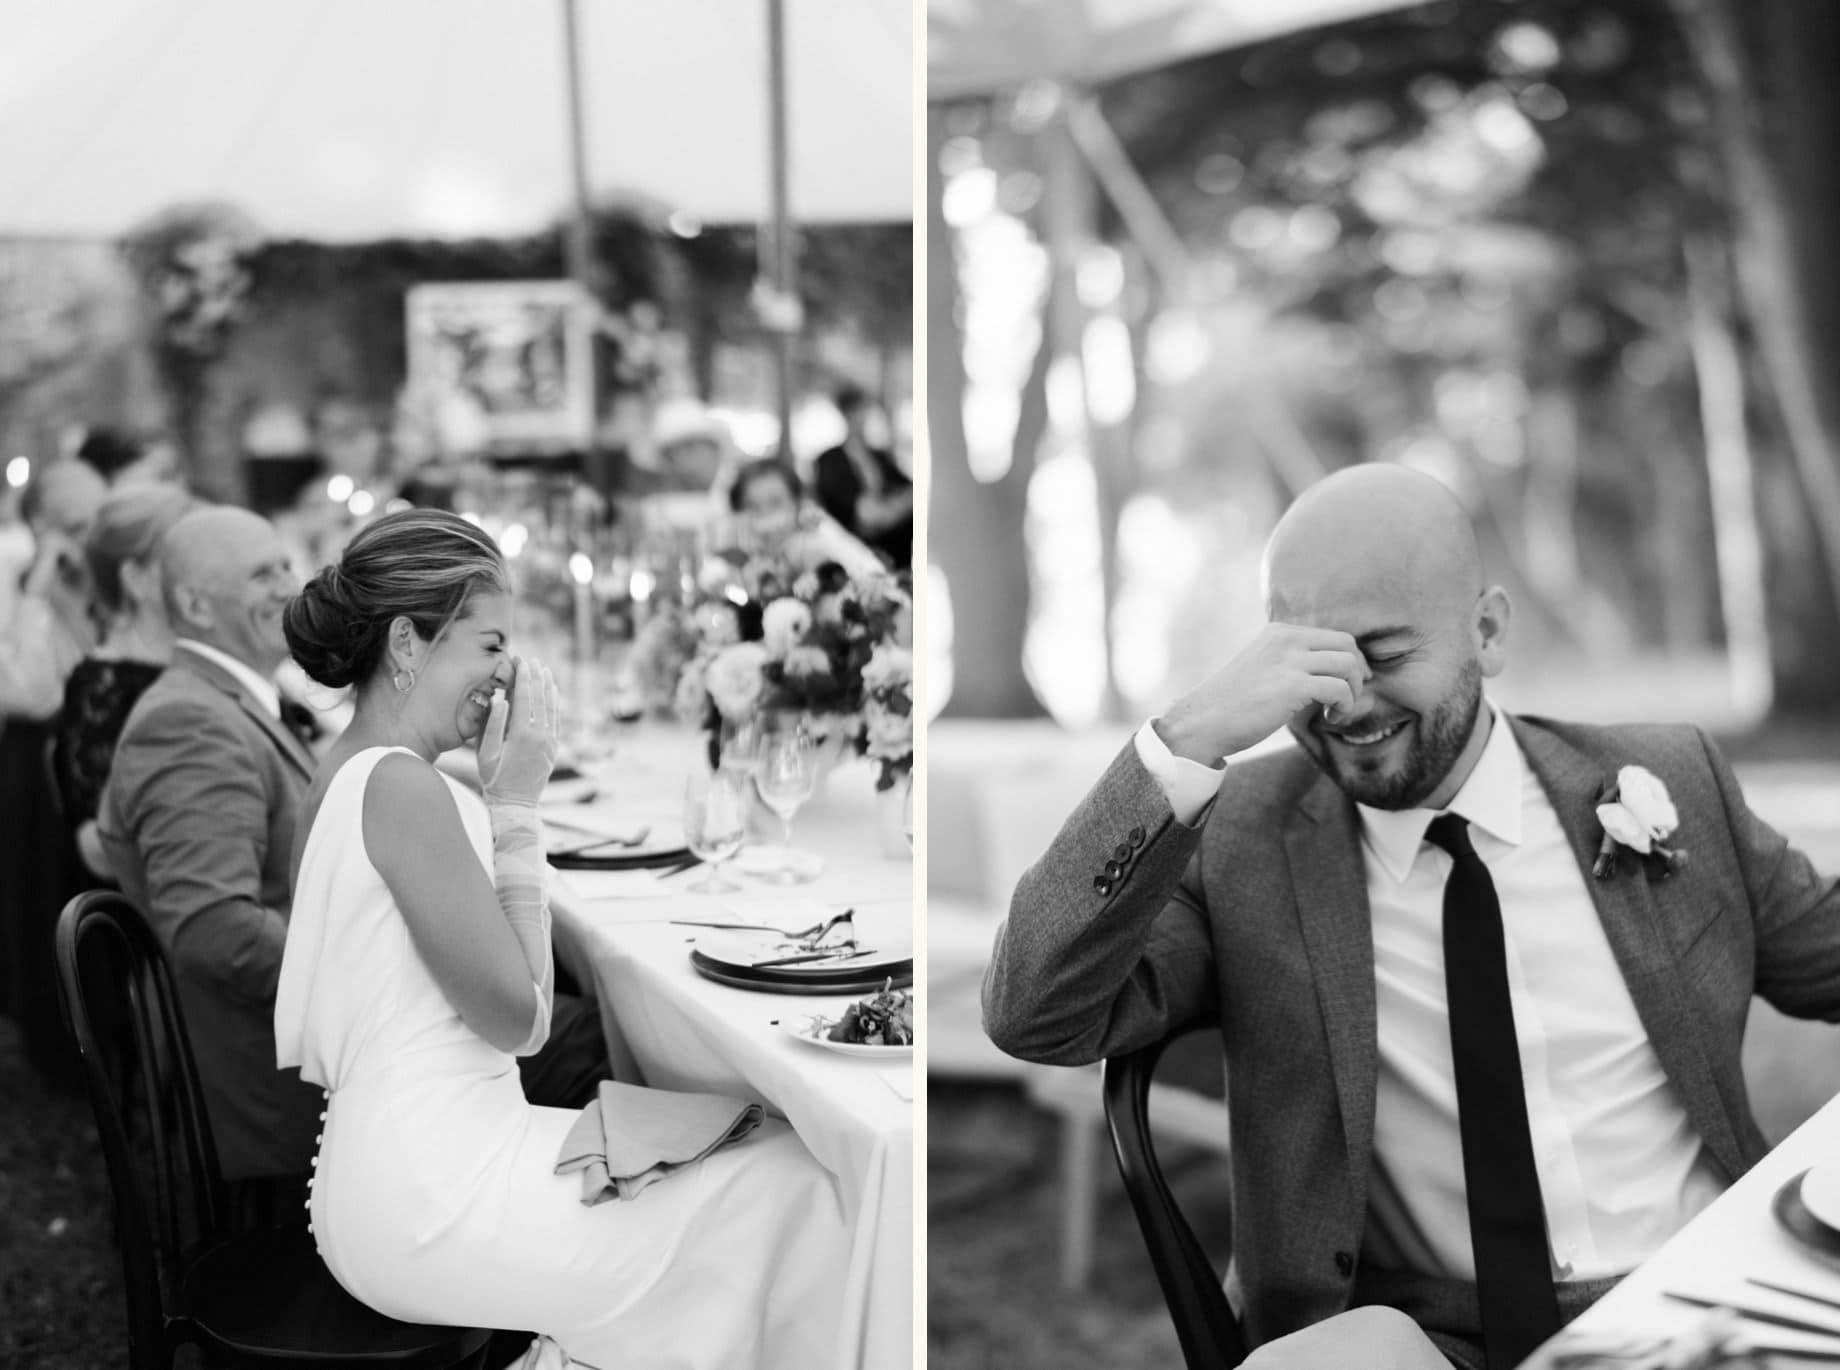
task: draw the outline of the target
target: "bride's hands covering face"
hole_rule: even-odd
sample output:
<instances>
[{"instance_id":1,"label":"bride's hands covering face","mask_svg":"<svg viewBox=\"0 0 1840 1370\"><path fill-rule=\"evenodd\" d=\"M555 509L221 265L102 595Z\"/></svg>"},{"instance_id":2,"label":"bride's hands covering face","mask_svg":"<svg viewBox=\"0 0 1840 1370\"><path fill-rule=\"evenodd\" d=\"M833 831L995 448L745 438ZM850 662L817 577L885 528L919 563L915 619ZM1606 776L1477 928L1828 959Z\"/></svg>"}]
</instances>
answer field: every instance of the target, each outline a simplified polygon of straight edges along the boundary
<instances>
[{"instance_id":1,"label":"bride's hands covering face","mask_svg":"<svg viewBox=\"0 0 1840 1370\"><path fill-rule=\"evenodd\" d=\"M550 774L558 750L560 731L559 691L551 672L539 663L520 657L515 660L513 682L504 696L494 698L480 740L477 763L487 800L536 803Z\"/></svg>"}]
</instances>

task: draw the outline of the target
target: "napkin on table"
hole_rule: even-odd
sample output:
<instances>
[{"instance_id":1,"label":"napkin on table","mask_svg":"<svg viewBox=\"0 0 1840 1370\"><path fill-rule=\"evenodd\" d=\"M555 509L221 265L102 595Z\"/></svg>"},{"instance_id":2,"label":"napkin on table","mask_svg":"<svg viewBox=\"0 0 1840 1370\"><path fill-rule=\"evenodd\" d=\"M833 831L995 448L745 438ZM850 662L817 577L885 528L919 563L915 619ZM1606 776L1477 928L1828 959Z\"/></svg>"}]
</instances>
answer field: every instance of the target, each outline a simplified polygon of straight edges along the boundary
<instances>
[{"instance_id":1,"label":"napkin on table","mask_svg":"<svg viewBox=\"0 0 1840 1370\"><path fill-rule=\"evenodd\" d=\"M614 1198L631 1199L652 1183L730 1143L741 1141L758 1127L765 1116L760 1105L718 1095L657 1090L608 1080L600 1083L597 1098L586 1106L566 1137L555 1168L558 1175L580 1170L583 1180L582 1203L589 1207Z\"/></svg>"}]
</instances>

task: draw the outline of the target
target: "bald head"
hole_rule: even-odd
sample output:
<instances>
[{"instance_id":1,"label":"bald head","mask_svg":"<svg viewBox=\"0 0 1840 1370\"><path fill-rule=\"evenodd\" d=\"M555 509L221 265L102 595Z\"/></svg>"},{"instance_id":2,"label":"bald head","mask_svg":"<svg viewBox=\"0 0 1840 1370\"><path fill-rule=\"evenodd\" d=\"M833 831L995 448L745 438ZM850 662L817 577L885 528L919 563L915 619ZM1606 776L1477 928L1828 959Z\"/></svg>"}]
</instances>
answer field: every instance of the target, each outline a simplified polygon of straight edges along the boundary
<instances>
[{"instance_id":1,"label":"bald head","mask_svg":"<svg viewBox=\"0 0 1840 1370\"><path fill-rule=\"evenodd\" d=\"M298 587L287 551L272 523L249 511L229 506L209 506L185 515L168 530L160 546L160 568L174 633L216 647L264 674L271 674L288 655L281 629L281 612Z\"/></svg>"},{"instance_id":2,"label":"bald head","mask_svg":"<svg viewBox=\"0 0 1840 1370\"><path fill-rule=\"evenodd\" d=\"M1474 530L1462 505L1443 484L1419 472L1389 464L1364 464L1339 471L1306 490L1280 520L1268 545L1263 569L1268 615L1283 621L1311 621L1333 605L1355 600L1379 607L1385 604L1428 610L1472 604L1485 586Z\"/></svg>"},{"instance_id":3,"label":"bald head","mask_svg":"<svg viewBox=\"0 0 1840 1370\"><path fill-rule=\"evenodd\" d=\"M1427 476L1396 466L1371 463L1339 472L1307 490L1283 516L1268 545L1264 569L1267 609L1273 621L1345 635L1363 663L1359 686L1349 706L1300 712L1288 725L1304 749L1355 801L1379 808L1444 807L1467 777L1486 743L1490 718L1482 709L1481 681L1503 669L1510 606L1503 590L1484 584L1474 531L1461 505L1445 487Z\"/></svg>"},{"instance_id":4,"label":"bald head","mask_svg":"<svg viewBox=\"0 0 1840 1370\"><path fill-rule=\"evenodd\" d=\"M54 530L79 542L86 534L107 492L106 482L91 466L78 460L63 460L44 468L22 497L21 512L35 532Z\"/></svg>"}]
</instances>

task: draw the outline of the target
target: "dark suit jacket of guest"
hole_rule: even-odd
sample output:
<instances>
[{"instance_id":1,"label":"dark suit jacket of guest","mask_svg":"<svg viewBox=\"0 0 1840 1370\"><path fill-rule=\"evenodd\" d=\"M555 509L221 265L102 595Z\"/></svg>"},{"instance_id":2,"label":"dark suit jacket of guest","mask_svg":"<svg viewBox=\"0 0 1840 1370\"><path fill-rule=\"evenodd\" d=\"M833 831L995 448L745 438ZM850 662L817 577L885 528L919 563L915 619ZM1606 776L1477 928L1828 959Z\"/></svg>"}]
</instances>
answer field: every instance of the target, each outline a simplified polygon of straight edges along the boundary
<instances>
[{"instance_id":1,"label":"dark suit jacket of guest","mask_svg":"<svg viewBox=\"0 0 1840 1370\"><path fill-rule=\"evenodd\" d=\"M1235 1251L1227 1288L1254 1346L1322 1320L1355 1303L1371 1170L1377 1064L1374 954L1358 816L1350 800L1298 750L1233 765L1201 827L1177 824L1158 784L1128 745L1017 888L984 985L985 1027L1000 1047L1027 1060L1083 1065L1152 1042L1188 1024L1219 1023L1226 1048ZM1590 727L1526 717L1509 721L1568 838L1648 1037L1715 1166L1734 1180L1765 1152L1740 1069L1740 1045L1753 992L1793 1016L1840 1019L1840 893L1776 832L1750 813L1728 766L1699 730L1675 726ZM1683 871L1653 883L1628 863L1607 881L1590 876L1602 834L1595 807L1623 764L1643 764L1668 786L1681 820L1672 842L1690 856Z\"/></svg>"},{"instance_id":2,"label":"dark suit jacket of guest","mask_svg":"<svg viewBox=\"0 0 1840 1370\"><path fill-rule=\"evenodd\" d=\"M276 1065L273 1004L290 903L289 864L299 806L315 765L303 746L227 671L181 645L170 666L137 701L123 728L98 817L100 837L126 893L146 910L172 962L225 1179L297 1174L310 1168L322 1093Z\"/></svg>"},{"instance_id":3,"label":"dark suit jacket of guest","mask_svg":"<svg viewBox=\"0 0 1840 1370\"><path fill-rule=\"evenodd\" d=\"M856 503L865 485L847 451L840 446L821 453L814 464L815 493L821 507L849 532L889 560L895 569L911 569L913 553L913 521L911 515L878 533L868 533L858 523ZM913 482L899 467L890 453L871 447L871 458L882 478L882 494L911 488Z\"/></svg>"}]
</instances>

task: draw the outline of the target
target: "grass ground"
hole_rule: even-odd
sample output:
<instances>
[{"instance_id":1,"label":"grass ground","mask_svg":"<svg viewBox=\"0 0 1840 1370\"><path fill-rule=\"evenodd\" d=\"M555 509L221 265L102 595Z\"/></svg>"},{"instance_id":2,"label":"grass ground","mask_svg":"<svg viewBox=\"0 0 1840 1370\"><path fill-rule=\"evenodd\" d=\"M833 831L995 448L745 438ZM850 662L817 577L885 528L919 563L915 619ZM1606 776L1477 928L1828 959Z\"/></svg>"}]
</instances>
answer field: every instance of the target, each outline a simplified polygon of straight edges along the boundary
<instances>
[{"instance_id":1,"label":"grass ground","mask_svg":"<svg viewBox=\"0 0 1840 1370\"><path fill-rule=\"evenodd\" d=\"M126 1367L125 1316L119 1263L110 1234L110 1196L87 1100L82 1095L50 1091L27 1062L17 1027L0 1018L0 1370L122 1370Z\"/></svg>"},{"instance_id":2,"label":"grass ground","mask_svg":"<svg viewBox=\"0 0 1840 1370\"><path fill-rule=\"evenodd\" d=\"M1055 1165L1056 1123L1009 1084L967 1084L933 1079L929 1084L928 1228L928 1370L1119 1370L1180 1365L1177 1343L1116 1174L1108 1161L1103 1169L1095 1267L1087 1290L1063 1289L1057 1275L1057 1235L1062 1197ZM1223 1256L1230 1243L1230 1217L1222 1198L1217 1155L1171 1144L1160 1150L1173 1189L1208 1249Z\"/></svg>"}]
</instances>

